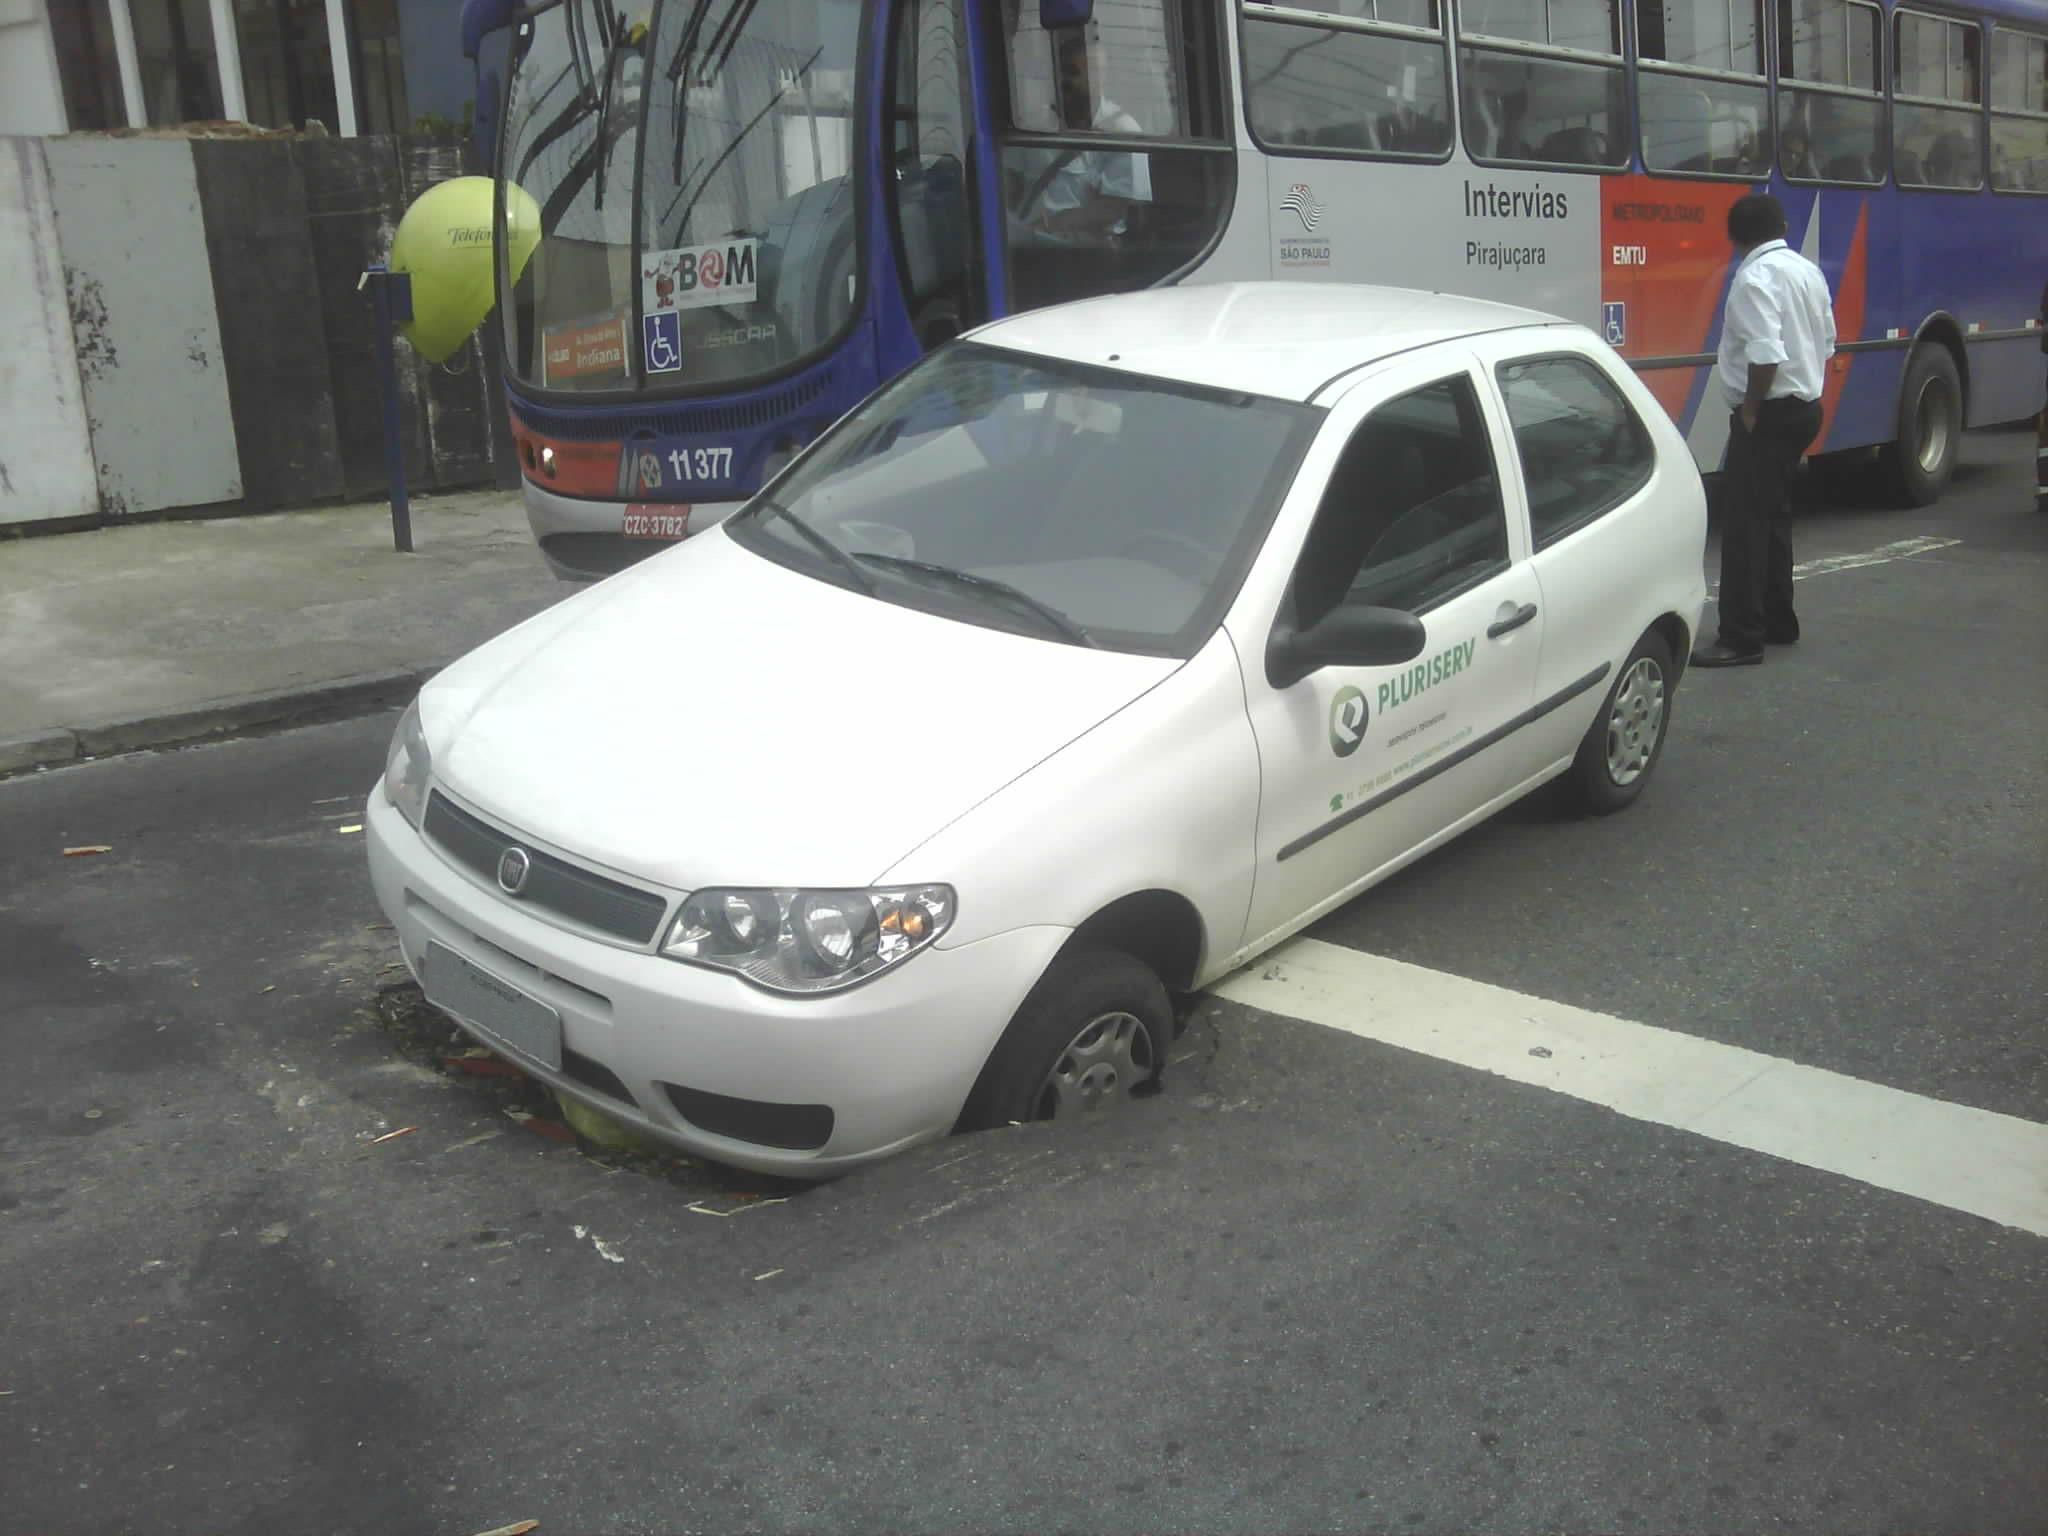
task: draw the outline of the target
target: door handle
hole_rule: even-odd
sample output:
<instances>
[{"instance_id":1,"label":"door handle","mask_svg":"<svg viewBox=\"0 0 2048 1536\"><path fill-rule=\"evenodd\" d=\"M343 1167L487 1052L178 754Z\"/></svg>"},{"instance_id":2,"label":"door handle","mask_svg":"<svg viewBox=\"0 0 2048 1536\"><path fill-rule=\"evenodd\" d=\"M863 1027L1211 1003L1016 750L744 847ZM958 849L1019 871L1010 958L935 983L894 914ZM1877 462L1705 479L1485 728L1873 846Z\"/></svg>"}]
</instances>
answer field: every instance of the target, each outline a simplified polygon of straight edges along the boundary
<instances>
[{"instance_id":1,"label":"door handle","mask_svg":"<svg viewBox=\"0 0 2048 1536\"><path fill-rule=\"evenodd\" d=\"M1538 610L1535 604L1523 604L1509 616L1498 619L1488 627L1487 634L1489 639L1497 639L1527 624L1537 616Z\"/></svg>"}]
</instances>

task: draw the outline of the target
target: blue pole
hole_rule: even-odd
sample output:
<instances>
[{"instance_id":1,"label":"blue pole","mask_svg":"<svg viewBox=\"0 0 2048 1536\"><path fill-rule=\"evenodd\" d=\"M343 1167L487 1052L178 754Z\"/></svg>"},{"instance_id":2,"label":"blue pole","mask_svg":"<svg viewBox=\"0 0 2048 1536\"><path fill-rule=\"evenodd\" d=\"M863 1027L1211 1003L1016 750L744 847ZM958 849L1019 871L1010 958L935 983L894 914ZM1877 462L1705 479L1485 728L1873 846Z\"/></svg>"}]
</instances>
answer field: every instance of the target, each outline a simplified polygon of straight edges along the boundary
<instances>
[{"instance_id":1,"label":"blue pole","mask_svg":"<svg viewBox=\"0 0 2048 1536\"><path fill-rule=\"evenodd\" d=\"M410 276L406 273L390 273L383 263L376 263L364 272L364 281L370 287L374 311L374 326L383 414L384 447L389 487L394 549L401 553L414 552L398 410L399 398L393 332L396 321L411 318Z\"/></svg>"}]
</instances>

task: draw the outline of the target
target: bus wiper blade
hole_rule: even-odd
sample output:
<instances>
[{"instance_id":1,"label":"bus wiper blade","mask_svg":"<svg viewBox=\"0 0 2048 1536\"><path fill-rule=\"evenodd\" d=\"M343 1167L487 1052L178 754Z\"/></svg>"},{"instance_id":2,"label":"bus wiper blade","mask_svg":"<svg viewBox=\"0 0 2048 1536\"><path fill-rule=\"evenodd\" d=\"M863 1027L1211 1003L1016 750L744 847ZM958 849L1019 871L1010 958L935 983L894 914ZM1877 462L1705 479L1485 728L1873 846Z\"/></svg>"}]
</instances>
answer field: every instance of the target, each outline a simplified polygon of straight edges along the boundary
<instances>
[{"instance_id":1,"label":"bus wiper blade","mask_svg":"<svg viewBox=\"0 0 2048 1536\"><path fill-rule=\"evenodd\" d=\"M854 584L864 595L873 596L875 591L874 583L852 555L828 539L787 507L776 501L763 498L759 503L767 514L758 520L764 522L778 517L785 522L805 540L849 576Z\"/></svg>"},{"instance_id":2,"label":"bus wiper blade","mask_svg":"<svg viewBox=\"0 0 2048 1536\"><path fill-rule=\"evenodd\" d=\"M1098 642L1083 628L1066 614L1023 590L1003 581L931 562L900 556L862 552L852 556L856 560L890 569L909 572L952 583L965 589L984 593L1022 608L1038 616L1065 638L1084 647L1099 648Z\"/></svg>"}]
</instances>

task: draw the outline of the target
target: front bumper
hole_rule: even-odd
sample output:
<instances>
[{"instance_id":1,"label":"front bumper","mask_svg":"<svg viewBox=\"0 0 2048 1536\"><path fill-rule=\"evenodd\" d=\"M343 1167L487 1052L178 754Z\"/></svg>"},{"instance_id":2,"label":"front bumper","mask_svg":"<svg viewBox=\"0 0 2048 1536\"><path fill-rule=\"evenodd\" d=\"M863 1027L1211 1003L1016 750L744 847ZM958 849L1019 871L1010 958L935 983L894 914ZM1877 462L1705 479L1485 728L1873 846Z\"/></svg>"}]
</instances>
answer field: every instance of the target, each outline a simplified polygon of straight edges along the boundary
<instances>
[{"instance_id":1,"label":"front bumper","mask_svg":"<svg viewBox=\"0 0 2048 1536\"><path fill-rule=\"evenodd\" d=\"M564 580L596 581L673 546L674 540L626 536L621 530L628 505L664 510L661 503L628 503L562 495L549 490L529 478L522 478L523 497L528 519L542 553L554 575ZM743 502L694 503L687 507L689 533L694 534L725 520Z\"/></svg>"},{"instance_id":2,"label":"front bumper","mask_svg":"<svg viewBox=\"0 0 2048 1536\"><path fill-rule=\"evenodd\" d=\"M388 803L380 786L372 789L365 819L372 883L416 979L430 939L560 1013L565 1053L605 1068L626 1099L535 1060L464 1020L464 1028L539 1080L659 1139L715 1161L748 1170L797 1178L822 1178L949 1132L995 1041L1070 933L1053 925L1022 928L953 949L934 947L864 986L816 997L792 998L765 993L733 977L567 931L537 917L448 860ZM773 1147L707 1131L681 1113L665 1086L765 1105L823 1105L833 1112L830 1138L812 1151Z\"/></svg>"}]
</instances>

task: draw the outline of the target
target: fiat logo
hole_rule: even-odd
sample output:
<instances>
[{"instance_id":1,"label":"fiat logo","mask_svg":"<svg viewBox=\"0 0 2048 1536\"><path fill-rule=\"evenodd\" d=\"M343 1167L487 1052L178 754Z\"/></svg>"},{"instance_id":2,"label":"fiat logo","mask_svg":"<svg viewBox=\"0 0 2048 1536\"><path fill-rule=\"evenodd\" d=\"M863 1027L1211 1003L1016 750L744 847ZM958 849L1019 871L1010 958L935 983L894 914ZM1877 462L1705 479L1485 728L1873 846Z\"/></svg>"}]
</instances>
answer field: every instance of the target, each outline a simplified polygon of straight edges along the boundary
<instances>
[{"instance_id":1,"label":"fiat logo","mask_svg":"<svg viewBox=\"0 0 2048 1536\"><path fill-rule=\"evenodd\" d=\"M515 896L522 894L531 872L531 858L524 849L514 846L505 849L499 860L497 868L497 881L507 894Z\"/></svg>"}]
</instances>

